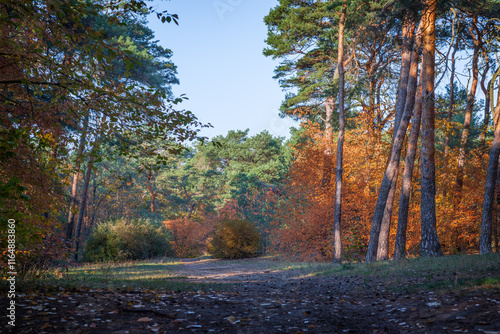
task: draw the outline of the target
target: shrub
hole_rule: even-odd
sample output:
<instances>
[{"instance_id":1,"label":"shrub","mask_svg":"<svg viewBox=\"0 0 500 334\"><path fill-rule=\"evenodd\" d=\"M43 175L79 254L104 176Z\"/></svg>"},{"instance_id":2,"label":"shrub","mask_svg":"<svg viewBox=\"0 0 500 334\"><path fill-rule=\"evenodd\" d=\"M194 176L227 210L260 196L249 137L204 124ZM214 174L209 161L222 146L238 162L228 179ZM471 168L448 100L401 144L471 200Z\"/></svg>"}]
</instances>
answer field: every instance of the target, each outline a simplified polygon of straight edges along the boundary
<instances>
[{"instance_id":1,"label":"shrub","mask_svg":"<svg viewBox=\"0 0 500 334\"><path fill-rule=\"evenodd\" d=\"M171 220L163 222L164 226L169 230L172 235L171 245L177 257L195 257L203 254L203 253L206 248L206 241L207 237L212 231L212 226L210 222L206 221L201 223L183 218L175 220Z\"/></svg>"},{"instance_id":2,"label":"shrub","mask_svg":"<svg viewBox=\"0 0 500 334\"><path fill-rule=\"evenodd\" d=\"M235 219L225 219L219 222L214 235L208 246L208 251L216 257L230 259L242 258L255 256L259 247L260 237L254 225L247 221Z\"/></svg>"},{"instance_id":3,"label":"shrub","mask_svg":"<svg viewBox=\"0 0 500 334\"><path fill-rule=\"evenodd\" d=\"M84 260L89 262L104 261L120 261L144 259L167 255L171 255L171 249L167 234L164 228L156 228L147 220L138 219L132 220L121 219L103 222L95 228L85 244L84 251Z\"/></svg>"}]
</instances>

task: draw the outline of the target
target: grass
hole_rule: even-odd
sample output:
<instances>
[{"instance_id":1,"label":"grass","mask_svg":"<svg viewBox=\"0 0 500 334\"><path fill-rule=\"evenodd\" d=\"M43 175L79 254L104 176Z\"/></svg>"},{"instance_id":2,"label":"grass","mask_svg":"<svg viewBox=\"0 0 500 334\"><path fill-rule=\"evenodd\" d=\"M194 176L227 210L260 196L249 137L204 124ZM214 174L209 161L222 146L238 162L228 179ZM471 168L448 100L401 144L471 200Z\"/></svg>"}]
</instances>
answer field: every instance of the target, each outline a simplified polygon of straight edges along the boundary
<instances>
[{"instance_id":1,"label":"grass","mask_svg":"<svg viewBox=\"0 0 500 334\"><path fill-rule=\"evenodd\" d=\"M298 263L282 261L274 266L273 270L291 270L302 276L318 276L322 277L341 276L363 276L367 279L374 278L384 282L392 290L403 290L409 293L413 293L423 290L456 290L472 288L483 288L500 290L500 253L483 255L459 255L431 258L418 258L395 261L383 261L372 263L344 263L340 264L324 263L312 263L306 262Z\"/></svg>"},{"instance_id":2,"label":"grass","mask_svg":"<svg viewBox=\"0 0 500 334\"><path fill-rule=\"evenodd\" d=\"M274 271L289 271L291 275L297 277L312 276L321 277L344 276L362 276L367 283L374 280L393 290L414 293L423 290L454 290L480 288L500 290L500 253L484 255L458 255L435 258L421 258L396 261L384 261L373 263L344 263L340 264L309 262L296 262L284 261L278 257L266 256L254 259L234 260L222 260L228 264L238 266L247 264ZM199 283L185 281L186 277L179 276L177 270L180 263L172 259L165 258L156 260L114 263L87 264L79 267L61 268L35 273L19 279L19 287L38 290L83 288L104 289L140 288L153 290L192 291L224 290L229 284ZM212 258L204 257L196 260L206 260Z\"/></svg>"},{"instance_id":3,"label":"grass","mask_svg":"<svg viewBox=\"0 0 500 334\"><path fill-rule=\"evenodd\" d=\"M159 260L134 261L119 263L110 263L88 264L67 268L57 268L35 276L28 277L24 277L20 284L21 289L51 290L58 289L72 289L79 288L102 289L131 289L138 288L154 290L165 290L181 292L184 291L206 291L215 289L220 290L224 289L224 284L214 284L190 282L183 281L188 277L180 276L174 272L179 263L171 259L163 259Z\"/></svg>"},{"instance_id":4,"label":"grass","mask_svg":"<svg viewBox=\"0 0 500 334\"><path fill-rule=\"evenodd\" d=\"M411 276L420 275L423 273L427 274L450 273L464 273L468 272L483 273L487 274L490 271L500 271L500 253L480 255L458 255L430 258L419 258L394 261L383 261L371 263L364 263L348 264L344 263L340 265L332 264L324 264L325 268L314 273L317 275L358 275L364 276L369 275L374 275L378 277L403 276Z\"/></svg>"}]
</instances>

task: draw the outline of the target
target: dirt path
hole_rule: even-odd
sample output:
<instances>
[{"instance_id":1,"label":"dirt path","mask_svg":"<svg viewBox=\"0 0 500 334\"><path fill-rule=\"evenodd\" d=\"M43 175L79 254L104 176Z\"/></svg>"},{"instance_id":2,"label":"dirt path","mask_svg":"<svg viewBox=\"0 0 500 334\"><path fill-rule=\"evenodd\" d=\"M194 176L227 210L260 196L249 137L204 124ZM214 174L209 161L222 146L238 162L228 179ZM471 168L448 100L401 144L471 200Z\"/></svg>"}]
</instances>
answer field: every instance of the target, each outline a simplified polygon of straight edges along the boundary
<instances>
[{"instance_id":1,"label":"dirt path","mask_svg":"<svg viewBox=\"0 0 500 334\"><path fill-rule=\"evenodd\" d=\"M35 293L24 296L24 306L19 306L20 310L17 333L225 333L448 333L464 332L473 333L500 333L500 295L498 290L461 290L456 292L436 293L427 290L410 294L403 287L418 283L411 279L375 278L371 276L342 276L332 277L308 276L307 272L294 270L276 270L272 262L257 259L234 261L202 260L184 260L175 270L182 282L231 283L220 292L216 283L213 290L192 292L153 291L143 290L89 290L63 291L52 295Z\"/></svg>"}]
</instances>

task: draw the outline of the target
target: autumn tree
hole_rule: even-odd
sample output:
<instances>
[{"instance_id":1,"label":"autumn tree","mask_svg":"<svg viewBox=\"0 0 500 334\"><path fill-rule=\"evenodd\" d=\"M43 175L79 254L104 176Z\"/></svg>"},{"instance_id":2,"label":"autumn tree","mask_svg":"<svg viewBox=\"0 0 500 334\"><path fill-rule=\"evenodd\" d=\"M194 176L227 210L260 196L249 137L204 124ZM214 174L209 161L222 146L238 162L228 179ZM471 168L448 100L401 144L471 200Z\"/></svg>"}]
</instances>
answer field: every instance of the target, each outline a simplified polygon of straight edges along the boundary
<instances>
[{"instance_id":1,"label":"autumn tree","mask_svg":"<svg viewBox=\"0 0 500 334\"><path fill-rule=\"evenodd\" d=\"M8 160L2 163L2 184L16 182L25 186L23 193L31 196L30 200L11 203L11 207L18 206L19 212L25 212L30 219L22 219L28 234L45 236L54 230L39 222L56 223L56 214L62 202L63 188L58 174L59 168L66 167L66 160L74 147L78 148L84 132L87 144L108 140L123 131L134 131L145 140L152 137L166 136L180 140L196 137L195 132L187 129L189 125L196 125L196 119L190 112L174 110L166 90L152 82L134 80L131 75L142 54L143 58L168 55L156 47L153 52L130 50L130 40L116 38L106 27L126 27L135 15L139 16L154 12L143 3L134 1L124 4L99 2L91 3L67 0L31 1L4 1L0 6L2 26L0 42L2 67L1 88L3 138L15 138L6 149ZM143 70L142 74L163 71L159 76L165 75L169 62L159 61L151 71ZM8 177L6 172L13 164L28 172L18 177L12 174ZM82 156L94 156L99 152L88 148L81 151ZM157 13L164 20L176 20L176 15ZM150 43L151 37L143 36L142 45ZM117 66L122 66L122 70L116 71ZM30 175L37 177L30 181ZM24 163L31 160L29 166Z\"/></svg>"}]
</instances>

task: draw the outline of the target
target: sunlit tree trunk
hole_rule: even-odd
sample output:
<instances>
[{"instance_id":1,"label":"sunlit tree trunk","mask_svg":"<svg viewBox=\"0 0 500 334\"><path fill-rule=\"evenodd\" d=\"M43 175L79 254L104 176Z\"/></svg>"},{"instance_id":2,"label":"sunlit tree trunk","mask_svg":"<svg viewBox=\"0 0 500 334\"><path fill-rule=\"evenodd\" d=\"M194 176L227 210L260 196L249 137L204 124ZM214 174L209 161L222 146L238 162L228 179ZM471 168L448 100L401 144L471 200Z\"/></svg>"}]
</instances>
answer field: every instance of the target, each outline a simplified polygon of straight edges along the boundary
<instances>
[{"instance_id":1,"label":"sunlit tree trunk","mask_svg":"<svg viewBox=\"0 0 500 334\"><path fill-rule=\"evenodd\" d=\"M424 3L424 8L422 20L423 24L422 85L422 116L421 139L421 233L420 256L443 256L441 249L436 228L436 205L435 198L436 194L435 175L435 135L434 131L435 127L434 85L435 73L435 32L436 10L436 0L426 0Z\"/></svg>"},{"instance_id":2,"label":"sunlit tree trunk","mask_svg":"<svg viewBox=\"0 0 500 334\"><path fill-rule=\"evenodd\" d=\"M344 103L344 76L343 60L344 52L344 29L347 6L344 2L342 9L339 25L338 42L338 62L337 64L339 76L339 129L337 147L337 162L336 175L335 198L334 231L334 251L333 262L341 262L342 257L341 234L340 228L341 230L342 190L343 166L343 151L345 126Z\"/></svg>"},{"instance_id":3,"label":"sunlit tree trunk","mask_svg":"<svg viewBox=\"0 0 500 334\"><path fill-rule=\"evenodd\" d=\"M66 242L70 242L73 236L74 225L75 221L75 212L74 212L77 202L77 189L79 176L80 172L79 170L80 166L78 165L73 175L71 193L71 198L69 210L68 221L66 227L66 237L65 235Z\"/></svg>"}]
</instances>

